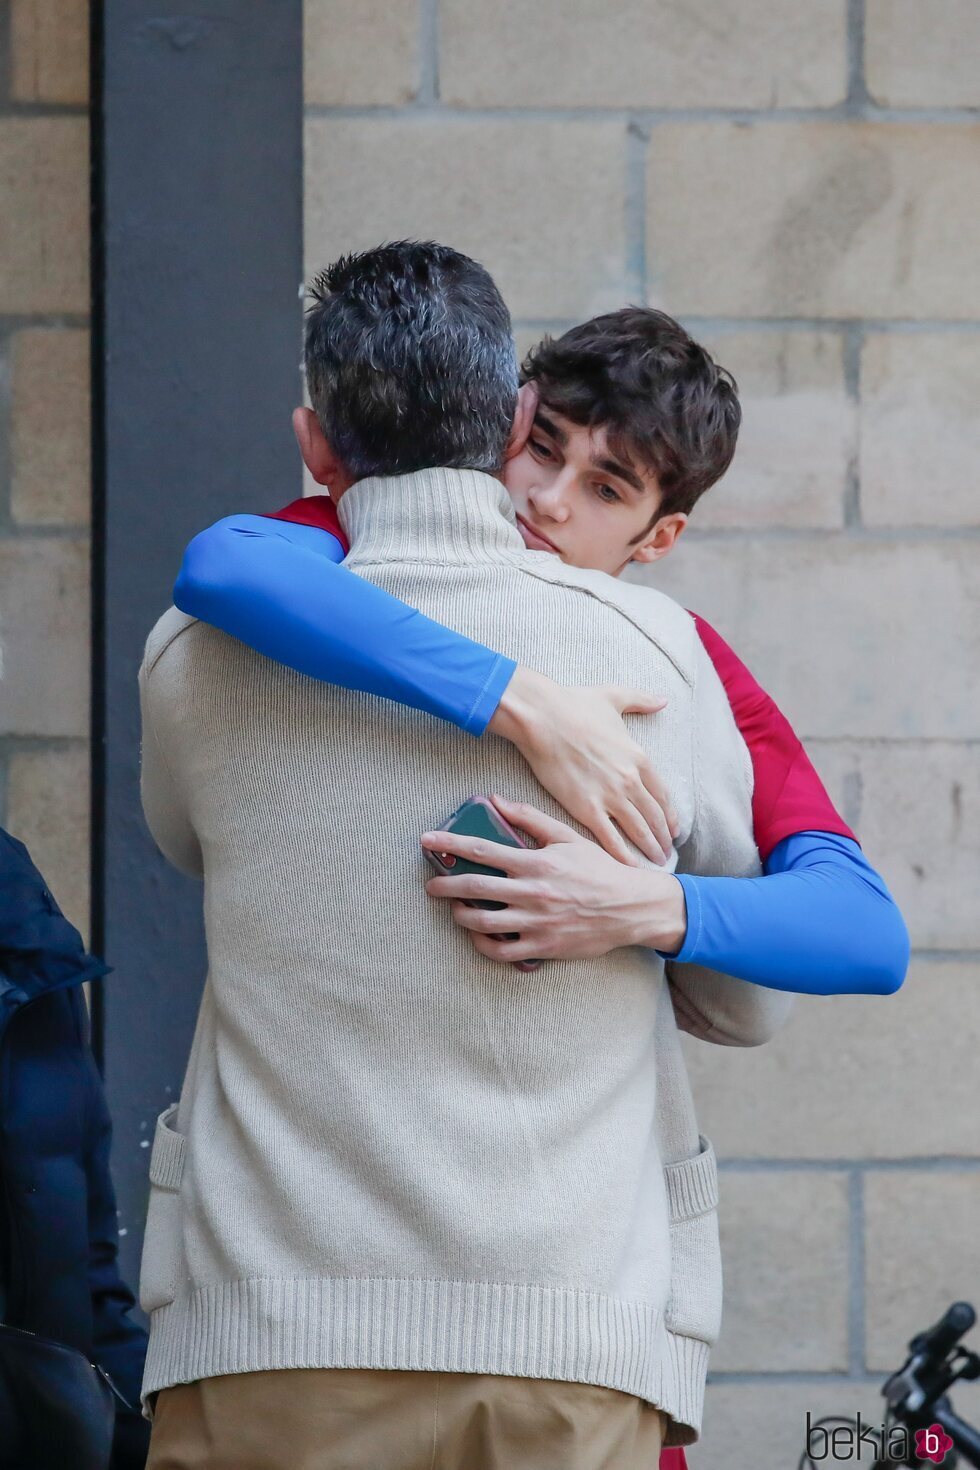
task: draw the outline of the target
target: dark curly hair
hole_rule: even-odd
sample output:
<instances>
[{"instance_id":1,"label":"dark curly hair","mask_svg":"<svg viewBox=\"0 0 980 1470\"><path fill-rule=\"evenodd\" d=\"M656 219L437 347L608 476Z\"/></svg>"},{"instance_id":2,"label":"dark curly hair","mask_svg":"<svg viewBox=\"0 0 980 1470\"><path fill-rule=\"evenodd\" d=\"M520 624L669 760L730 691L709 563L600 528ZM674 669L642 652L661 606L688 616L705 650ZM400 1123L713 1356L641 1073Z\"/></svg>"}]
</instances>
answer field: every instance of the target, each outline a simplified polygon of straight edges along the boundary
<instances>
[{"instance_id":1,"label":"dark curly hair","mask_svg":"<svg viewBox=\"0 0 980 1470\"><path fill-rule=\"evenodd\" d=\"M638 464L656 474L663 498L651 525L663 515L691 511L699 498L726 472L734 454L741 415L735 380L673 318L655 309L631 306L597 317L555 338L547 338L527 355L522 367L522 381L536 383L542 404L576 424L605 429L612 452L635 468Z\"/></svg>"}]
</instances>

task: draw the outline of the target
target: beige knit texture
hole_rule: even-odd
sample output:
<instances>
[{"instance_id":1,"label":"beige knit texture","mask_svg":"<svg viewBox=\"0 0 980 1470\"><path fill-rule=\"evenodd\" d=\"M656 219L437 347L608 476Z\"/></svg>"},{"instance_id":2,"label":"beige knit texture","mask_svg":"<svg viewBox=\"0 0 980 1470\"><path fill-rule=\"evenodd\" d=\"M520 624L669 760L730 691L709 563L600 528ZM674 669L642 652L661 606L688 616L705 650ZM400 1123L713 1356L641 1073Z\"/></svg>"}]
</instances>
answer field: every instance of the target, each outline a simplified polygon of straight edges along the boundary
<instances>
[{"instance_id":1,"label":"beige knit texture","mask_svg":"<svg viewBox=\"0 0 980 1470\"><path fill-rule=\"evenodd\" d=\"M662 962L636 947L522 974L478 956L444 904L428 899L418 838L471 793L497 790L563 816L511 747L490 735L477 740L412 709L312 682L171 609L151 633L142 671L144 810L158 844L180 866L203 875L209 972L178 1112L159 1124L140 1297L152 1320L144 1393L198 1377L276 1367L339 1366L509 1373L597 1383L646 1396L670 1416L666 1443L692 1443L699 1433L708 1348L717 1335L721 1301L714 1152L699 1136ZM354 485L340 507L354 547L347 566L437 619L567 683L627 682L669 697L664 713L632 723L679 809L681 864L696 871L742 875L760 871L751 828L751 763L690 617L667 597L524 550L500 483L476 472L436 471ZM782 1021L785 998L727 978L698 975L692 993L706 1033L751 1044Z\"/></svg>"}]
</instances>

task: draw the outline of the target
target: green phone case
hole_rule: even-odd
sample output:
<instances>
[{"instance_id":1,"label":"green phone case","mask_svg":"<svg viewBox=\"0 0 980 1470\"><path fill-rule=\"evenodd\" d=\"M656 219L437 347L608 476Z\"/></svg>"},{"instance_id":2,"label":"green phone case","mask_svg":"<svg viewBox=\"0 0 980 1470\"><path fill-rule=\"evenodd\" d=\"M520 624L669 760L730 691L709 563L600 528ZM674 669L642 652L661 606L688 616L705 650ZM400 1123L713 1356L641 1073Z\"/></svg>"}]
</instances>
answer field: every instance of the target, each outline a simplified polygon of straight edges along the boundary
<instances>
[{"instance_id":1,"label":"green phone case","mask_svg":"<svg viewBox=\"0 0 980 1470\"><path fill-rule=\"evenodd\" d=\"M522 849L528 846L518 835L486 797L471 796L458 808L440 829ZM479 874L506 878L504 870L491 866L477 863L455 855L442 855L426 850L426 857L439 874ZM508 906L498 900L464 900L471 906L491 910L503 909ZM542 960L514 961L514 968L525 973L538 969ZM518 934L503 934L501 939L518 939Z\"/></svg>"},{"instance_id":2,"label":"green phone case","mask_svg":"<svg viewBox=\"0 0 980 1470\"><path fill-rule=\"evenodd\" d=\"M486 798L469 797L451 816L441 829L518 848L526 847ZM430 852L427 856L440 873L465 874L477 874L506 877L504 870L454 856L449 866L436 854ZM502 902L488 900L472 901L474 905L487 909L500 909L506 907Z\"/></svg>"}]
</instances>

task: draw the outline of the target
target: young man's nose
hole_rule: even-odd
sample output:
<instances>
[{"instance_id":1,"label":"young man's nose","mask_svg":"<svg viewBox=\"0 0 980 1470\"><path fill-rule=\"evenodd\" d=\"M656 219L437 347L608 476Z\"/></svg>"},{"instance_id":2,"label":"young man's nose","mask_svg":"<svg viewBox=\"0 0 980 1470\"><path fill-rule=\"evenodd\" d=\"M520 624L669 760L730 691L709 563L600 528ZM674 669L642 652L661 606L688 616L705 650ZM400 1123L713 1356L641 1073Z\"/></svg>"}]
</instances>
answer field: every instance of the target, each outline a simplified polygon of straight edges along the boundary
<instances>
[{"instance_id":1,"label":"young man's nose","mask_svg":"<svg viewBox=\"0 0 980 1470\"><path fill-rule=\"evenodd\" d=\"M567 488L560 477L550 483L532 490L529 497L533 509L540 515L557 522L563 522L567 520L569 512Z\"/></svg>"}]
</instances>

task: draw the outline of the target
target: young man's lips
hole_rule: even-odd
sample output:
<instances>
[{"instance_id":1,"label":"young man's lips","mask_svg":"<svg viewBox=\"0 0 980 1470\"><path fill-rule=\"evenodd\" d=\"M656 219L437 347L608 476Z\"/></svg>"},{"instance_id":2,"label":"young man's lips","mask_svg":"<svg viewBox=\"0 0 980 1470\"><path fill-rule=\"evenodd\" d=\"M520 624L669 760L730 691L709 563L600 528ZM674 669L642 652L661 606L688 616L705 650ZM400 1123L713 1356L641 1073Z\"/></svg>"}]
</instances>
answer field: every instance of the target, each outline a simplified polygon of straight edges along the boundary
<instances>
[{"instance_id":1,"label":"young man's lips","mask_svg":"<svg viewBox=\"0 0 980 1470\"><path fill-rule=\"evenodd\" d=\"M533 538L557 553L558 549L553 542L539 532L522 517L518 515L516 518L519 523Z\"/></svg>"}]
</instances>

